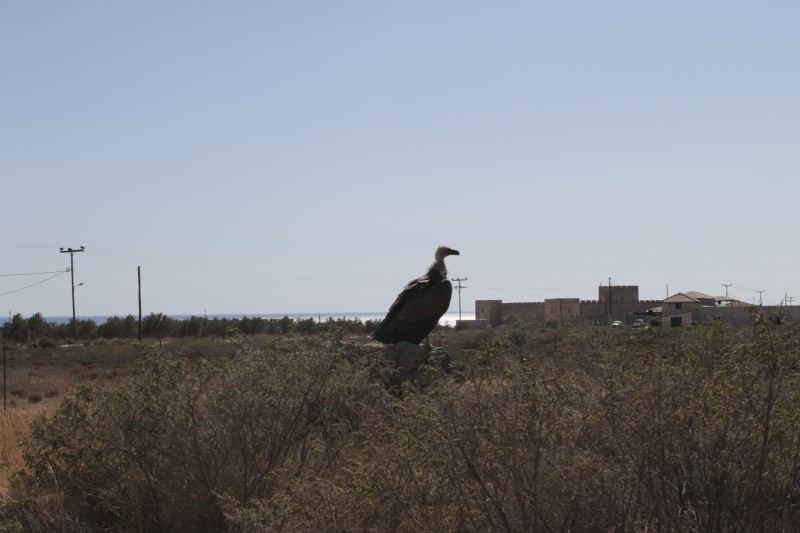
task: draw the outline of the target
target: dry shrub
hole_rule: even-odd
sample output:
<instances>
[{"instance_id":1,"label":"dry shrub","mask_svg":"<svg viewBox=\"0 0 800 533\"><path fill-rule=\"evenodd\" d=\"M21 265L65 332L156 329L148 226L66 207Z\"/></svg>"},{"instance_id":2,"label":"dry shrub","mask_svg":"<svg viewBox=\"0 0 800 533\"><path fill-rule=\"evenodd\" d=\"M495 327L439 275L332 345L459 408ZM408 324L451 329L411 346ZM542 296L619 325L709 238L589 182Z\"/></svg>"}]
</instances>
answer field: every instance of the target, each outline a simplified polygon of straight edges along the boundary
<instances>
[{"instance_id":1,"label":"dry shrub","mask_svg":"<svg viewBox=\"0 0 800 533\"><path fill-rule=\"evenodd\" d=\"M557 354L544 337L535 346L500 337L484 342L468 359L463 382L441 381L425 394L405 395L404 400L383 405L347 444L348 461L327 475L295 478L287 491L231 511L231 522L244 531L496 531L600 531L617 530L706 531L799 530L796 509L800 500L800 392L797 329L773 328L762 321L756 330L732 329L716 321L696 329L677 332L638 332L631 335L596 331L564 335Z\"/></svg>"},{"instance_id":2,"label":"dry shrub","mask_svg":"<svg viewBox=\"0 0 800 533\"><path fill-rule=\"evenodd\" d=\"M276 343L268 350L252 350L243 342L236 358L207 360L197 365L156 351L145 356L142 373L114 390L95 392L83 387L51 417L41 419L33 426L33 440L25 457L32 474L20 479L20 494L54 495L63 503L64 518L41 513L35 504L20 509L20 520L32 529L59 529L79 523L87 530L112 529L117 531L164 530L220 531L224 526L221 498L241 504L282 493L285 484L308 467L323 472L327 461L339 451L329 442L358 419L357 405L363 400L368 366L354 363L360 358L353 348L333 343Z\"/></svg>"},{"instance_id":3,"label":"dry shrub","mask_svg":"<svg viewBox=\"0 0 800 533\"><path fill-rule=\"evenodd\" d=\"M0 501L5 501L9 491L9 481L14 473L24 469L25 463L23 459L22 450L18 443L22 440L30 437L30 418L42 413L45 408L40 404L30 404L26 402L18 406L15 401L7 401L8 409L0 411Z\"/></svg>"},{"instance_id":4,"label":"dry shrub","mask_svg":"<svg viewBox=\"0 0 800 533\"><path fill-rule=\"evenodd\" d=\"M410 385L400 399L385 392L379 377L382 367L368 348L322 339L279 339L256 348L241 342L236 357L189 362L153 352L140 373L118 389L98 394L85 390L36 426L27 458L32 473L17 485L16 523L27 530L208 531L661 531L791 531L800 529L796 511L800 504L800 335L798 329L761 322L755 328L734 329L717 322L678 331L539 331L501 330L466 340L469 348L454 356L464 365L452 376L440 376L422 394Z\"/></svg>"}]
</instances>

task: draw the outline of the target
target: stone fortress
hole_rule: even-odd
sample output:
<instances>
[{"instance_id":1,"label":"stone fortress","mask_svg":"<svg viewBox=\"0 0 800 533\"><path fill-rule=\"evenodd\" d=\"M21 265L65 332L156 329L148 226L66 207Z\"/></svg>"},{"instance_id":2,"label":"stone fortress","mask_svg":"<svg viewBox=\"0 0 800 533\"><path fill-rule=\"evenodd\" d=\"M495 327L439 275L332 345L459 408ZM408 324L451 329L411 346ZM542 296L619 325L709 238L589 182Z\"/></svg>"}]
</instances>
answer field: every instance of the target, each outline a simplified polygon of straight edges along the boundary
<instances>
[{"instance_id":1,"label":"stone fortress","mask_svg":"<svg viewBox=\"0 0 800 533\"><path fill-rule=\"evenodd\" d=\"M597 300L581 300L577 298L563 298L547 299L543 302L527 302L513 303L500 300L475 300L475 321L488 325L498 325L516 321L533 323L548 326L602 326L618 320L630 326L636 318L641 318L646 321L653 317L660 317L662 324L672 327L678 327L694 323L700 323L716 316L731 324L743 324L751 322L751 305L727 296L711 296L698 292L677 293L663 300L639 300L638 286L606 286L600 285ZM793 315L800 316L800 306L780 306L759 306L759 310L769 316L779 316L778 322L791 321Z\"/></svg>"},{"instance_id":2,"label":"stone fortress","mask_svg":"<svg viewBox=\"0 0 800 533\"><path fill-rule=\"evenodd\" d=\"M639 300L639 286L606 286L600 285L597 300L581 300L577 298L562 298L546 299L542 302L523 302L515 303L498 300L475 300L475 320L486 320L489 325L497 325L509 321L517 320L552 325L604 325L618 319L629 325L636 318L648 316L648 311L661 307L662 300Z\"/></svg>"}]
</instances>

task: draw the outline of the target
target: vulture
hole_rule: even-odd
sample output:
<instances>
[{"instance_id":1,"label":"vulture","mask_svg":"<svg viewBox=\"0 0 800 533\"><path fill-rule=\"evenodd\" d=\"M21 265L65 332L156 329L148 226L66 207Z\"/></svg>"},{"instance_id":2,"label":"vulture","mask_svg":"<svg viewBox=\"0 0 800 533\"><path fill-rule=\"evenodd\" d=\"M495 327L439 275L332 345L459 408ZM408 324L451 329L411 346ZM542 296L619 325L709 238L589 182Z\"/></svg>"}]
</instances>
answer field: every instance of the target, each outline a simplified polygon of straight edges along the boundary
<instances>
[{"instance_id":1,"label":"vulture","mask_svg":"<svg viewBox=\"0 0 800 533\"><path fill-rule=\"evenodd\" d=\"M441 245L435 252L435 260L430 266L426 274L408 283L391 306L385 318L381 321L371 339L387 344L395 344L403 341L418 344L429 335L449 306L453 287L447 277L444 257L452 255L460 255L458 251Z\"/></svg>"}]
</instances>

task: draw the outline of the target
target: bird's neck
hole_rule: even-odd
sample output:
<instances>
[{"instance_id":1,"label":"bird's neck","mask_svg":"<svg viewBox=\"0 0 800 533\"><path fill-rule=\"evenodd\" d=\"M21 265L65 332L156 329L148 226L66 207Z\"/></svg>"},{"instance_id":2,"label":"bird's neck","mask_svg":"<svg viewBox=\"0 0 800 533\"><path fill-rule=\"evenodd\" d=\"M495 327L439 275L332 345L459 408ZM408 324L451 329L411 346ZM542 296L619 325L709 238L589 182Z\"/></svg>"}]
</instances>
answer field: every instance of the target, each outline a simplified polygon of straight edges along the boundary
<instances>
[{"instance_id":1,"label":"bird's neck","mask_svg":"<svg viewBox=\"0 0 800 533\"><path fill-rule=\"evenodd\" d=\"M433 263L429 266L429 271L434 272L434 271L443 278L447 278L447 270L443 260L440 261L438 260Z\"/></svg>"}]
</instances>

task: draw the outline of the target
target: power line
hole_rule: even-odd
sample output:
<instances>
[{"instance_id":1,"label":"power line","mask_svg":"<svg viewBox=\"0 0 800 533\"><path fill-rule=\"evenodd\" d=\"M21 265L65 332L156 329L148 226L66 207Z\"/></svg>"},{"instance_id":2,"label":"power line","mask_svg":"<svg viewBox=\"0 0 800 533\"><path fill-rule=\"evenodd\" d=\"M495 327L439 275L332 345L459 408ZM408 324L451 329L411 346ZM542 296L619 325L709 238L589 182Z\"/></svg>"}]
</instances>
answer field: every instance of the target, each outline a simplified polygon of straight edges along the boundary
<instances>
[{"instance_id":1,"label":"power line","mask_svg":"<svg viewBox=\"0 0 800 533\"><path fill-rule=\"evenodd\" d=\"M0 277L12 277L23 276L42 275L63 273L67 271L49 271L47 272L40 272L22 273L0 274Z\"/></svg>"},{"instance_id":2,"label":"power line","mask_svg":"<svg viewBox=\"0 0 800 533\"><path fill-rule=\"evenodd\" d=\"M0 296L4 296L25 290L27 289L46 282L67 272L65 271L61 271L57 273L57 274L46 279L25 287L4 293L0 294Z\"/></svg>"}]
</instances>

